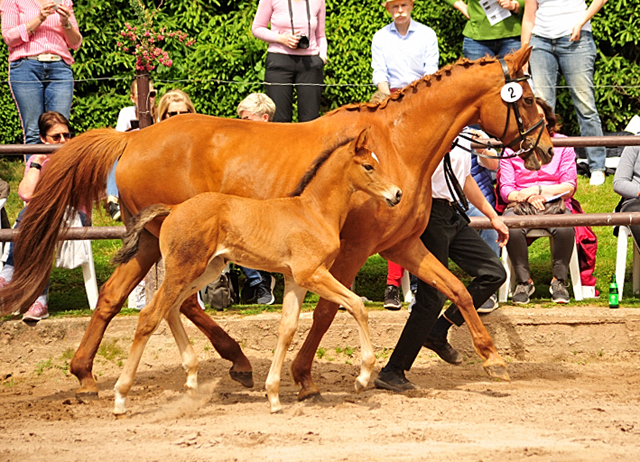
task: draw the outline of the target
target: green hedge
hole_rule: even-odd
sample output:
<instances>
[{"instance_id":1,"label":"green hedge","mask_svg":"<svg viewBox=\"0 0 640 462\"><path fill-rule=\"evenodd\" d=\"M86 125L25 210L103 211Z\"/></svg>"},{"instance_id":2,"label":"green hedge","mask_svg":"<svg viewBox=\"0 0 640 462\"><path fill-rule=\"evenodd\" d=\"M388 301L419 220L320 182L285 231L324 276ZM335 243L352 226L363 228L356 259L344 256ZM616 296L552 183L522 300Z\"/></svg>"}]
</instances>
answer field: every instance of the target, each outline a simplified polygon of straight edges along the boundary
<instances>
[{"instance_id":1,"label":"green hedge","mask_svg":"<svg viewBox=\"0 0 640 462\"><path fill-rule=\"evenodd\" d=\"M192 48L166 47L171 51L174 64L171 69L161 68L152 75L160 92L178 86L191 95L199 112L229 117L235 116L235 107L248 92L262 90L266 44L252 37L250 29L258 0L189 0L163 3L159 19L174 29L180 29L198 39ZM104 126L114 126L120 108L129 104L128 88L133 76L133 58L118 51L116 43L124 22L135 20L128 0L98 0L83 2L76 0L75 9L84 38L83 46L75 55L74 75L77 80L72 113L72 122L77 132ZM323 94L323 110L329 110L350 102L367 100L374 90L371 85L370 44L373 33L391 20L378 0L357 1L347 0L339 2L327 0L327 34L329 42L329 61L325 69L327 87ZM640 34L635 3L624 0L610 0L596 17L593 26L599 50L595 80L598 87L598 106L606 130L615 131L623 128L632 115L638 112L638 42ZM442 65L453 62L461 55L464 20L461 14L443 2L419 0L415 5L413 17L433 28L438 34ZM7 46L0 49L0 77L4 82L0 89L0 115L3 121L2 143L18 143L23 139L15 107L7 83ZM558 112L565 118L565 133L578 134L574 112L567 91L559 95Z\"/></svg>"}]
</instances>

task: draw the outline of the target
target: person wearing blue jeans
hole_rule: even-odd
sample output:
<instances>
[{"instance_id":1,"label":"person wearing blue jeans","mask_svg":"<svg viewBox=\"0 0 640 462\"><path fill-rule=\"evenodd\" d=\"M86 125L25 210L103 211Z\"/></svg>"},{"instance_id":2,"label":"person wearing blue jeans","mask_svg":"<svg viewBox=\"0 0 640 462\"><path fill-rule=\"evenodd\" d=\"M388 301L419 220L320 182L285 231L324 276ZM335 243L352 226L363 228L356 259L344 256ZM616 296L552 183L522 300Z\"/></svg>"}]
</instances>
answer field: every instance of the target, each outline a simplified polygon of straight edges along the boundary
<instances>
[{"instance_id":1,"label":"person wearing blue jeans","mask_svg":"<svg viewBox=\"0 0 640 462\"><path fill-rule=\"evenodd\" d=\"M69 49L77 50L83 42L73 10L72 0L48 1L40 2L20 0L9 2L2 1L0 8L3 38L9 49L9 84L22 124L25 144L38 144L40 140L38 121L41 114L50 111L58 112L68 120L73 96L73 75L71 67L74 61Z\"/></svg>"},{"instance_id":2,"label":"person wearing blue jeans","mask_svg":"<svg viewBox=\"0 0 640 462\"><path fill-rule=\"evenodd\" d=\"M597 111L593 81L597 51L591 30L590 20L608 0L594 0L588 8L584 0L526 0L521 39L522 44L529 43L533 48L530 59L530 65L536 96L541 97L555 111L556 97L556 87L560 73L564 76L574 104L582 136L603 136L601 120ZM604 184L606 152L604 147L586 147L592 185Z\"/></svg>"},{"instance_id":3,"label":"person wearing blue jeans","mask_svg":"<svg viewBox=\"0 0 640 462\"><path fill-rule=\"evenodd\" d=\"M477 0L469 0L465 3L461 0L443 0L462 13L468 20L463 31L463 56L471 60L475 60L485 56L494 57L502 57L520 49L520 39L522 15L524 8L524 0L497 0L495 7L502 19L497 21L489 19L482 5L488 3Z\"/></svg>"}]
</instances>

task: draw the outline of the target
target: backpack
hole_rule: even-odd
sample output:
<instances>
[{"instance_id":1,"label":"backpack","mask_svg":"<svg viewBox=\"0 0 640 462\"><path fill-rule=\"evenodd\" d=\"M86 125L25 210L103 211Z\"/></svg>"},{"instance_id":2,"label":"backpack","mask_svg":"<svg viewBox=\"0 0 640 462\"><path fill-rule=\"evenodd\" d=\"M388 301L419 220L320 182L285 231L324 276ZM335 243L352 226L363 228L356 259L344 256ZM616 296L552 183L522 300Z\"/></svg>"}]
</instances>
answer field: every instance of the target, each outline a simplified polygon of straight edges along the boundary
<instances>
[{"instance_id":1,"label":"backpack","mask_svg":"<svg viewBox=\"0 0 640 462\"><path fill-rule=\"evenodd\" d=\"M239 287L238 272L235 268L230 267L224 270L218 278L205 286L200 292L204 303L209 305L214 309L221 311L238 302Z\"/></svg>"}]
</instances>

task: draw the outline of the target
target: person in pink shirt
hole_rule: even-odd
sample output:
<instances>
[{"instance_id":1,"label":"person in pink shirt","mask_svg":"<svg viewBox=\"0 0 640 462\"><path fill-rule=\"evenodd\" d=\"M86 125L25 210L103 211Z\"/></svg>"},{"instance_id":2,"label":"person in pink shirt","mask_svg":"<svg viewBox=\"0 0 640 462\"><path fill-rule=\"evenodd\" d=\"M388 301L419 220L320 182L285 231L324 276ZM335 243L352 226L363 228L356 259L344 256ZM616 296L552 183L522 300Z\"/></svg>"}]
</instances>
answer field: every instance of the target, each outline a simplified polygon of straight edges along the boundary
<instances>
[{"instance_id":1,"label":"person in pink shirt","mask_svg":"<svg viewBox=\"0 0 640 462\"><path fill-rule=\"evenodd\" d=\"M499 194L502 201L508 205L503 215L515 215L514 206L518 203L528 203L539 210L544 210L546 201L556 197L564 199L566 209L565 213L571 213L571 199L576 190L577 182L576 155L573 148L555 148L552 161L537 171L527 171L521 158L502 159L500 163ZM552 250L553 260L553 278L550 289L553 301L557 303L568 303L570 299L566 284L568 268L575 242L575 233L573 227L562 227L558 228L544 228L554 237ZM512 298L515 304L528 304L536 288L530 275L526 234L530 230L511 228L507 245L509 256L513 264L518 284ZM557 117L550 106L540 98L536 98L539 113L544 117L549 133L554 137L564 136L557 133L558 128Z\"/></svg>"},{"instance_id":2,"label":"person in pink shirt","mask_svg":"<svg viewBox=\"0 0 640 462\"><path fill-rule=\"evenodd\" d=\"M0 0L0 10L3 39L9 48L9 84L20 116L26 144L36 144L40 142L38 120L41 114L48 111L57 111L69 119L73 93L73 74L70 67L74 62L70 49L77 50L83 42L74 13L72 0Z\"/></svg>"},{"instance_id":3,"label":"person in pink shirt","mask_svg":"<svg viewBox=\"0 0 640 462\"><path fill-rule=\"evenodd\" d=\"M323 69L327 59L327 40L325 34L325 23L326 9L324 0L260 0L251 30L255 37L268 43L265 79L267 83L265 93L276 103L276 111L273 122L291 122L293 111L293 86L295 86L298 100L298 121L303 122L313 120L319 116L323 79Z\"/></svg>"}]
</instances>

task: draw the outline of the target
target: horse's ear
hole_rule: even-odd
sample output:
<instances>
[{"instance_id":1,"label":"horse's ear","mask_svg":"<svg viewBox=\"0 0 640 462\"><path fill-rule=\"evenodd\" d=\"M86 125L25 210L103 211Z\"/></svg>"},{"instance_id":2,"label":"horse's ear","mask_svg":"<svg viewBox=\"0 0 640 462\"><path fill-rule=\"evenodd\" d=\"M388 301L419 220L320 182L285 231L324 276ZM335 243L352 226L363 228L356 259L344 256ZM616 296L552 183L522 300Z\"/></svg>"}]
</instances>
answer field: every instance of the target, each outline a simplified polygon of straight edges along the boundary
<instances>
[{"instance_id":1,"label":"horse's ear","mask_svg":"<svg viewBox=\"0 0 640 462\"><path fill-rule=\"evenodd\" d=\"M532 51L532 47L527 44L525 44L521 49L517 51L513 54L514 60L514 67L513 71L516 72L522 68L529 60Z\"/></svg>"},{"instance_id":2,"label":"horse's ear","mask_svg":"<svg viewBox=\"0 0 640 462\"><path fill-rule=\"evenodd\" d=\"M364 129L359 133L359 134L356 141L356 150L364 149L366 142L369 131L369 127L368 127Z\"/></svg>"}]
</instances>

